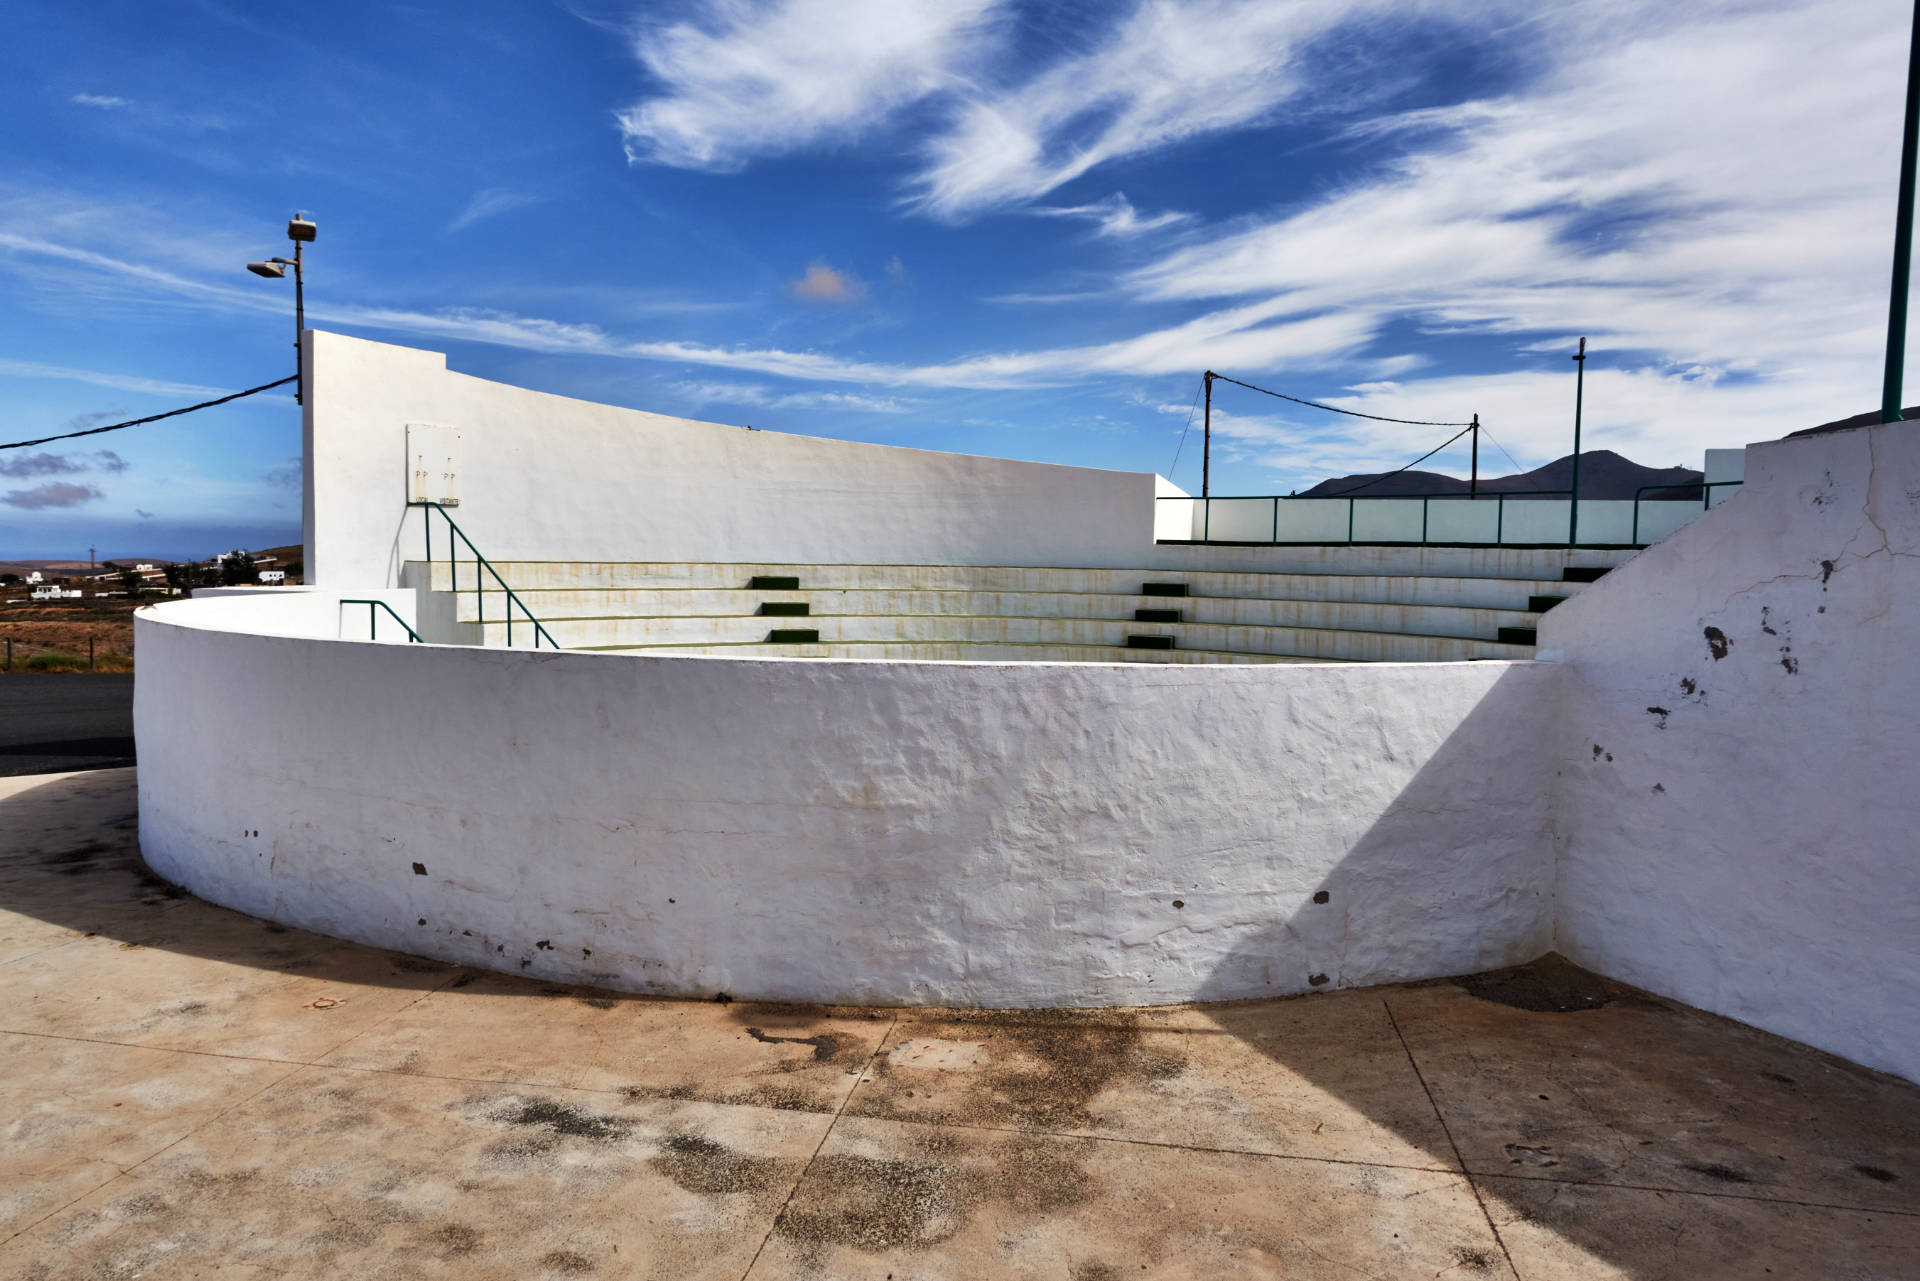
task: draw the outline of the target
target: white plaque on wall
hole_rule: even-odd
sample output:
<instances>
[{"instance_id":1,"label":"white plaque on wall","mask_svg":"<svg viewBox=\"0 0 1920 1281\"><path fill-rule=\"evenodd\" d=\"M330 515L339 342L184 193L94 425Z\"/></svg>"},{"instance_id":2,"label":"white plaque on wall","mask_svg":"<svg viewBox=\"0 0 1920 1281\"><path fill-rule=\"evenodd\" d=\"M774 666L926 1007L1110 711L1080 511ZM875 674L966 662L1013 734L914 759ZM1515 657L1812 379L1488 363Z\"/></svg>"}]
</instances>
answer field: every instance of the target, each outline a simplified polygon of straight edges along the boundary
<instances>
[{"instance_id":1,"label":"white plaque on wall","mask_svg":"<svg viewBox=\"0 0 1920 1281\"><path fill-rule=\"evenodd\" d=\"M409 469L408 500L412 502L431 502L450 507L459 505L458 475L461 437L457 428L438 424L408 423L407 428L408 465Z\"/></svg>"}]
</instances>

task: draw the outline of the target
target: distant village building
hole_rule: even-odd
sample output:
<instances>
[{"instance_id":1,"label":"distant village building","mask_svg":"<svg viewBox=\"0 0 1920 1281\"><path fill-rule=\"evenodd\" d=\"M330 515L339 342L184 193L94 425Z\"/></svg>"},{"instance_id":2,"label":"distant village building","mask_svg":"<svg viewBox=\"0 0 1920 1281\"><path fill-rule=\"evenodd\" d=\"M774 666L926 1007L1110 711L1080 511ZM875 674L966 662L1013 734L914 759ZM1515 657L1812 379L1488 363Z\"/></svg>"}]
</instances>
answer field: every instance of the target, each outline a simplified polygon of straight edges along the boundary
<instances>
[{"instance_id":1,"label":"distant village building","mask_svg":"<svg viewBox=\"0 0 1920 1281\"><path fill-rule=\"evenodd\" d=\"M260 570L258 574L258 581L263 584L276 585L283 584L285 577L285 571L275 570Z\"/></svg>"}]
</instances>

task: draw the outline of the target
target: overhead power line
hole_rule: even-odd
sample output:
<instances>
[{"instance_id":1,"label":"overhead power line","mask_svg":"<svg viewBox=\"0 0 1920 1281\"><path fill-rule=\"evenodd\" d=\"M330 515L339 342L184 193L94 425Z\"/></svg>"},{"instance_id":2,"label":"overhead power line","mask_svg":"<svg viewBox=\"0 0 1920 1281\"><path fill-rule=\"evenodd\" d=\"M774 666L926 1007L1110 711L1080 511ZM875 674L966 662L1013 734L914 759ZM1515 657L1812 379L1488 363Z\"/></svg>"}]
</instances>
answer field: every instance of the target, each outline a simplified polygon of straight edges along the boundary
<instances>
[{"instance_id":1,"label":"overhead power line","mask_svg":"<svg viewBox=\"0 0 1920 1281\"><path fill-rule=\"evenodd\" d=\"M1202 384L1196 387L1196 392L1180 437L1172 463L1167 474L1170 479L1177 467L1178 459L1184 446L1184 442L1190 429L1194 413L1197 409L1204 384L1204 379Z\"/></svg>"},{"instance_id":2,"label":"overhead power line","mask_svg":"<svg viewBox=\"0 0 1920 1281\"><path fill-rule=\"evenodd\" d=\"M1378 483L1392 476L1408 470L1444 449L1473 429L1474 424L1469 423L1462 430L1432 450L1400 468L1374 477L1358 485L1327 495L1318 495L1318 497L1335 497L1350 494Z\"/></svg>"},{"instance_id":3,"label":"overhead power line","mask_svg":"<svg viewBox=\"0 0 1920 1281\"><path fill-rule=\"evenodd\" d=\"M1483 425L1480 434L1496 447L1503 455L1507 457L1511 465L1518 471L1525 471L1526 469L1506 448L1493 438Z\"/></svg>"},{"instance_id":4,"label":"overhead power line","mask_svg":"<svg viewBox=\"0 0 1920 1281\"><path fill-rule=\"evenodd\" d=\"M20 448L46 444L61 440L110 432L157 421L220 405L296 381L298 374L205 402L155 415L110 425L25 441L0 444L0 450Z\"/></svg>"},{"instance_id":5,"label":"overhead power line","mask_svg":"<svg viewBox=\"0 0 1920 1281\"><path fill-rule=\"evenodd\" d=\"M1377 421L1410 425L1470 427L1472 423L1462 422L1446 422L1423 420L1407 420L1358 412L1295 397L1260 387L1215 372L1214 378L1297 404L1349 416Z\"/></svg>"}]
</instances>

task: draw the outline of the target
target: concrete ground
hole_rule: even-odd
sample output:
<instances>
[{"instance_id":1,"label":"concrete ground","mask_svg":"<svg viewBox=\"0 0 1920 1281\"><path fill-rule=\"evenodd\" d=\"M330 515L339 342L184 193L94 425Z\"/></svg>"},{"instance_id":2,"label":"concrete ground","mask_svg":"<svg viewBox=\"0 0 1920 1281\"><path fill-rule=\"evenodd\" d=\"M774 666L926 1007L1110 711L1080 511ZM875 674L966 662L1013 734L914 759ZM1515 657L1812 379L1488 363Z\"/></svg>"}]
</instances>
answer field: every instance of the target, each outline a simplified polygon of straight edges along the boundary
<instances>
[{"instance_id":1,"label":"concrete ground","mask_svg":"<svg viewBox=\"0 0 1920 1281\"><path fill-rule=\"evenodd\" d=\"M0 676L0 777L133 765L135 755L132 718L134 675L128 674L11 672Z\"/></svg>"},{"instance_id":2,"label":"concrete ground","mask_svg":"<svg viewBox=\"0 0 1920 1281\"><path fill-rule=\"evenodd\" d=\"M132 769L0 780L0 1276L11 1278L1058 1278L1062 1281L1208 1277L1920 1278L1920 1088L1551 961L1500 974L1262 1002L1095 1013L880 1010L660 1001L527 981L339 942L210 907L147 874L137 858Z\"/></svg>"}]
</instances>

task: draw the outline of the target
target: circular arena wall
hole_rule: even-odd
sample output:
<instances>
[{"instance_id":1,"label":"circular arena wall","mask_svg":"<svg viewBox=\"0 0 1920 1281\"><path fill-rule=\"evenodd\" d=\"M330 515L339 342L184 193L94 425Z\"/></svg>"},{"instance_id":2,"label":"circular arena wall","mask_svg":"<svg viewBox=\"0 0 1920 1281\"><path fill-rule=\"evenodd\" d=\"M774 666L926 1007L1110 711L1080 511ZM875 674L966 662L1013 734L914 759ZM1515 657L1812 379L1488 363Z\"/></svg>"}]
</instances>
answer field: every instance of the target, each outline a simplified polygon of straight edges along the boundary
<instances>
[{"instance_id":1,"label":"circular arena wall","mask_svg":"<svg viewBox=\"0 0 1920 1281\"><path fill-rule=\"evenodd\" d=\"M637 992L856 1003L1045 1006L1125 1005L1262 996L1469 972L1531 959L1551 945L1552 665L1501 662L1183 668L1121 664L878 662L582 654L333 640L338 597L289 593L170 603L139 611L136 703L143 853L154 870L217 904L341 937L456 962Z\"/></svg>"}]
</instances>

